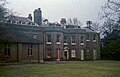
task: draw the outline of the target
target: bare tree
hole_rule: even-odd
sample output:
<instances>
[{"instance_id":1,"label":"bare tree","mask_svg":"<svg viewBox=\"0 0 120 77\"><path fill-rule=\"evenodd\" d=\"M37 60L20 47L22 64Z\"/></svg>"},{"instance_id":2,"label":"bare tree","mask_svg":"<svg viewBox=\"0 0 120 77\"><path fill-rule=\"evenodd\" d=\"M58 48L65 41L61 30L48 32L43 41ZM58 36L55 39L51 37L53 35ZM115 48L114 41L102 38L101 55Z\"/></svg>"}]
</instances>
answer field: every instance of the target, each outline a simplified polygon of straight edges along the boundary
<instances>
[{"instance_id":1,"label":"bare tree","mask_svg":"<svg viewBox=\"0 0 120 77\"><path fill-rule=\"evenodd\" d=\"M119 16L120 18L120 0L107 0L107 3L106 1L105 5L102 6L103 13L101 18L106 18L113 21L118 19Z\"/></svg>"},{"instance_id":2,"label":"bare tree","mask_svg":"<svg viewBox=\"0 0 120 77\"><path fill-rule=\"evenodd\" d=\"M75 18L71 19L73 18L69 18L67 21L68 26L69 25L82 26L81 20L80 22L77 18Z\"/></svg>"},{"instance_id":3,"label":"bare tree","mask_svg":"<svg viewBox=\"0 0 120 77\"><path fill-rule=\"evenodd\" d=\"M120 26L118 22L120 19L120 0L107 0L107 3L106 1L105 5L102 6L102 10L103 12L101 16L99 17L104 20L104 23L102 27L103 31L102 29L103 33L112 33L112 31L116 29L120 29Z\"/></svg>"}]
</instances>

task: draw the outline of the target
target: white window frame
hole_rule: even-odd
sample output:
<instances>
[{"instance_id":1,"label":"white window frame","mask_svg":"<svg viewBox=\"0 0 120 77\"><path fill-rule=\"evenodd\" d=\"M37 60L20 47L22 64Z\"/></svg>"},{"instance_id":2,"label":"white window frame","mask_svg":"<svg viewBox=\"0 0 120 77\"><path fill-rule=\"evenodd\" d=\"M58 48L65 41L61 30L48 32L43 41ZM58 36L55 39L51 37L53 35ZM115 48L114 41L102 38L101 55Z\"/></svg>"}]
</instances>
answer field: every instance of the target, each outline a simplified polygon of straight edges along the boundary
<instances>
[{"instance_id":1,"label":"white window frame","mask_svg":"<svg viewBox=\"0 0 120 77\"><path fill-rule=\"evenodd\" d=\"M47 44L53 44L51 43L52 41L52 37L50 38L51 40L49 43L48 38L49 40L48 35L52 36L50 35L52 34L47 34L47 39L46 37L47 41Z\"/></svg>"},{"instance_id":2,"label":"white window frame","mask_svg":"<svg viewBox=\"0 0 120 77\"><path fill-rule=\"evenodd\" d=\"M96 60L97 58L97 54L96 49L93 49L93 60Z\"/></svg>"},{"instance_id":3,"label":"white window frame","mask_svg":"<svg viewBox=\"0 0 120 77\"><path fill-rule=\"evenodd\" d=\"M85 40L84 42L85 38L83 35L81 36L80 37L80 43L81 45L85 45ZM81 39L81 37L83 37L83 39ZM83 42L82 43L82 41L83 41Z\"/></svg>"},{"instance_id":4,"label":"white window frame","mask_svg":"<svg viewBox=\"0 0 120 77\"><path fill-rule=\"evenodd\" d=\"M76 57L76 50L71 50L71 57L74 58Z\"/></svg>"},{"instance_id":5,"label":"white window frame","mask_svg":"<svg viewBox=\"0 0 120 77\"><path fill-rule=\"evenodd\" d=\"M61 44L60 41L60 34L57 34L56 37L56 44Z\"/></svg>"},{"instance_id":6,"label":"white window frame","mask_svg":"<svg viewBox=\"0 0 120 77\"><path fill-rule=\"evenodd\" d=\"M71 45L76 45L76 41L75 40L76 36L74 35L72 36L71 37ZM74 38L73 39L73 37L74 37ZM74 42L73 43L73 41L74 41Z\"/></svg>"},{"instance_id":7,"label":"white window frame","mask_svg":"<svg viewBox=\"0 0 120 77\"><path fill-rule=\"evenodd\" d=\"M32 56L33 54L33 45L28 45L28 56Z\"/></svg>"},{"instance_id":8,"label":"white window frame","mask_svg":"<svg viewBox=\"0 0 120 77\"><path fill-rule=\"evenodd\" d=\"M81 60L84 60L84 50L81 50Z\"/></svg>"}]
</instances>

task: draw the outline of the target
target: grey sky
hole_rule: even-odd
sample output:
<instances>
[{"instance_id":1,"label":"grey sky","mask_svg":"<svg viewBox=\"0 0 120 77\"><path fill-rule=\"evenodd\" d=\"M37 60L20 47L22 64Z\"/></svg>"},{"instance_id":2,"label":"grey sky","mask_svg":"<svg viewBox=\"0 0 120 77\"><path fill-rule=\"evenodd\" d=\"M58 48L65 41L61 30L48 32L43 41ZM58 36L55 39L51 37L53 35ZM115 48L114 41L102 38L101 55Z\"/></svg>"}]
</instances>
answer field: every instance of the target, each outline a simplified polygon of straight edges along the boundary
<instances>
[{"instance_id":1,"label":"grey sky","mask_svg":"<svg viewBox=\"0 0 120 77\"><path fill-rule=\"evenodd\" d=\"M96 21L94 22L98 21L98 13L101 12L101 6L104 4L105 0L9 0L9 4L6 6L10 9L13 9L13 11L19 13L16 15L23 16L27 17L29 13L33 14L33 12L35 9L40 7L41 8L43 13L43 17L48 19L49 21L54 22L58 21L59 22L62 17L67 18L65 19L76 17L77 17L84 25L86 21L89 20Z\"/></svg>"}]
</instances>

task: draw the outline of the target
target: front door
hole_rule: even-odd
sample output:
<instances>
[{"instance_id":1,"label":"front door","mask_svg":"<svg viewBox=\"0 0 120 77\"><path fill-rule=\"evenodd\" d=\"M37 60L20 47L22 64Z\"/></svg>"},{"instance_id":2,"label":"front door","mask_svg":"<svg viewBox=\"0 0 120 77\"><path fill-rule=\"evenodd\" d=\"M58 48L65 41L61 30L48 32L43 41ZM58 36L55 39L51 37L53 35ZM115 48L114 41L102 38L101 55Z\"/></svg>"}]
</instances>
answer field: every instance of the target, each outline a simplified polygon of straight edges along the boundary
<instances>
[{"instance_id":1,"label":"front door","mask_svg":"<svg viewBox=\"0 0 120 77\"><path fill-rule=\"evenodd\" d=\"M69 58L69 54L68 50L64 50L64 60L68 60Z\"/></svg>"}]
</instances>

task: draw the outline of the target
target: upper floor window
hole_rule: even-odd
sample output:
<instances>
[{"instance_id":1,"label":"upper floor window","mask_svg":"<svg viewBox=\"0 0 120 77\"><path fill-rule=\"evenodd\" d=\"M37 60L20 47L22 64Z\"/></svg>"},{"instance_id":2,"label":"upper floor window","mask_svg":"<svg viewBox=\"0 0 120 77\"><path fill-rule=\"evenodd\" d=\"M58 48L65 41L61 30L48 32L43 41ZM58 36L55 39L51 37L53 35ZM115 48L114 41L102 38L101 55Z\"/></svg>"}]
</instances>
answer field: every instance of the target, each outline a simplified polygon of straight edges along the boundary
<instances>
[{"instance_id":1,"label":"upper floor window","mask_svg":"<svg viewBox=\"0 0 120 77\"><path fill-rule=\"evenodd\" d=\"M10 56L10 45L9 44L5 44L4 55L6 55Z\"/></svg>"},{"instance_id":2,"label":"upper floor window","mask_svg":"<svg viewBox=\"0 0 120 77\"><path fill-rule=\"evenodd\" d=\"M51 43L51 34L47 34L47 43Z\"/></svg>"},{"instance_id":3,"label":"upper floor window","mask_svg":"<svg viewBox=\"0 0 120 77\"><path fill-rule=\"evenodd\" d=\"M81 45L84 45L84 36L81 36Z\"/></svg>"},{"instance_id":4,"label":"upper floor window","mask_svg":"<svg viewBox=\"0 0 120 77\"><path fill-rule=\"evenodd\" d=\"M90 41L90 35L88 34L86 34L86 41Z\"/></svg>"},{"instance_id":5,"label":"upper floor window","mask_svg":"<svg viewBox=\"0 0 120 77\"><path fill-rule=\"evenodd\" d=\"M28 45L28 55L32 55L32 50L33 46L32 45Z\"/></svg>"},{"instance_id":6,"label":"upper floor window","mask_svg":"<svg viewBox=\"0 0 120 77\"><path fill-rule=\"evenodd\" d=\"M56 37L56 42L60 42L60 35L58 33Z\"/></svg>"},{"instance_id":7,"label":"upper floor window","mask_svg":"<svg viewBox=\"0 0 120 77\"><path fill-rule=\"evenodd\" d=\"M64 35L64 39L62 40L64 40L64 44L67 44L67 39L68 41L67 35Z\"/></svg>"},{"instance_id":8,"label":"upper floor window","mask_svg":"<svg viewBox=\"0 0 120 77\"><path fill-rule=\"evenodd\" d=\"M75 36L72 36L71 39L71 44L73 45L77 44L75 42Z\"/></svg>"},{"instance_id":9,"label":"upper floor window","mask_svg":"<svg viewBox=\"0 0 120 77\"><path fill-rule=\"evenodd\" d=\"M93 42L96 42L96 34L94 34L93 37Z\"/></svg>"}]
</instances>

